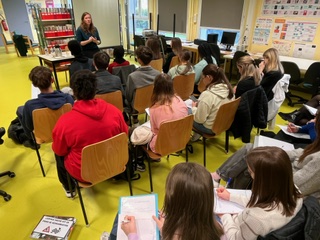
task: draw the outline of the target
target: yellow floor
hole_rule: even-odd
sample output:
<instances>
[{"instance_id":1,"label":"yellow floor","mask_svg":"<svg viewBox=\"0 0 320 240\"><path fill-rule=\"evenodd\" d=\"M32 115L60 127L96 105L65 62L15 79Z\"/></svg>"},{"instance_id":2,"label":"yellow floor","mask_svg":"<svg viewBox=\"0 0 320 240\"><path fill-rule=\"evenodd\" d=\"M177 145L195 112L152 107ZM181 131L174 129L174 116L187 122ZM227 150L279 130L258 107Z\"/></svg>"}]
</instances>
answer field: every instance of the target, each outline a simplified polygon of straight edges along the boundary
<instances>
[{"instance_id":1,"label":"yellow floor","mask_svg":"<svg viewBox=\"0 0 320 240\"><path fill-rule=\"evenodd\" d=\"M43 215L51 215L74 216L78 220L70 239L98 239L103 231L110 231L118 208L119 197L129 195L129 191L127 183L123 181L106 181L91 189L82 189L90 227L85 226L78 197L72 200L65 197L62 187L57 178L54 158L51 148L51 144L42 145L40 151L47 176L42 177L35 151L16 144L5 135L3 139L6 141L0 147L0 171L10 170L16 172L16 177L12 179L6 177L0 178L0 189L5 190L13 196L9 203L0 198L0 233L1 239L28 239L31 232ZM0 76L1 86L0 90L1 118L0 126L4 126L7 130L11 120L15 118L15 113L17 106L22 105L31 97L31 84L28 78L29 71L35 66L40 65L37 57L18 58L12 47L9 54L6 54L4 48L0 46ZM213 171L229 156L243 145L242 141L230 139L230 150L227 155L224 151L224 134L216 139L207 142L207 170ZM152 164L154 190L159 196L159 209L163 203L165 179L168 173L175 164L185 161L185 155L178 157L171 156L168 162L164 157L161 162ZM133 188L134 194L149 194L148 172L141 173L141 179L133 182ZM193 143L194 153L189 155L189 161L203 163L202 147L201 142ZM59 78L61 87L69 85L65 82L64 74L60 73ZM282 110L286 112L293 109L283 104ZM278 116L277 123L284 123ZM251 135L254 136L255 130Z\"/></svg>"}]
</instances>

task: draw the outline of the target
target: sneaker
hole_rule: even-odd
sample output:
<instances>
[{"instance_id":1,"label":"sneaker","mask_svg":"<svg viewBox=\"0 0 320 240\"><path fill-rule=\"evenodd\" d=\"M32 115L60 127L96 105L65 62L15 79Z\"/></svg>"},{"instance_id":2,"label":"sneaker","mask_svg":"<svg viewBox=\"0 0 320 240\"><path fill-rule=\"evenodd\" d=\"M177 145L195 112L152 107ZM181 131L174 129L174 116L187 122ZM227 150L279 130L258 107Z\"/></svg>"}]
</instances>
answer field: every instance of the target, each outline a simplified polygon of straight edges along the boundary
<instances>
[{"instance_id":1,"label":"sneaker","mask_svg":"<svg viewBox=\"0 0 320 240\"><path fill-rule=\"evenodd\" d=\"M63 188L65 192L67 198L74 198L77 194L76 190L70 191Z\"/></svg>"},{"instance_id":2,"label":"sneaker","mask_svg":"<svg viewBox=\"0 0 320 240\"><path fill-rule=\"evenodd\" d=\"M144 172L146 169L146 167L144 163L143 162L141 163L137 163L137 167L136 165L137 168L137 171Z\"/></svg>"},{"instance_id":3,"label":"sneaker","mask_svg":"<svg viewBox=\"0 0 320 240\"><path fill-rule=\"evenodd\" d=\"M191 138L191 142L195 142L199 140L201 136L200 134L196 133L194 133Z\"/></svg>"},{"instance_id":4,"label":"sneaker","mask_svg":"<svg viewBox=\"0 0 320 240\"><path fill-rule=\"evenodd\" d=\"M297 110L294 111L290 113L286 113L280 112L278 114L282 119L290 122L294 122L294 121L296 117L300 112Z\"/></svg>"}]
</instances>

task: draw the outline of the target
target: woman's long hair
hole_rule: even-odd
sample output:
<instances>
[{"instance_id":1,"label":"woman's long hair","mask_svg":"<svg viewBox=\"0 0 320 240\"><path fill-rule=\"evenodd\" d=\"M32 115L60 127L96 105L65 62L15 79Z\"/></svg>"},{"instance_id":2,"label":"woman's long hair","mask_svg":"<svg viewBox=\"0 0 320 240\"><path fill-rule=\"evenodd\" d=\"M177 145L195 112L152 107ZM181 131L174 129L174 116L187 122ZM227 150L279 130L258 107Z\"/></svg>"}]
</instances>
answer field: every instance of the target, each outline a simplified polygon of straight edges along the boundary
<instances>
[{"instance_id":1,"label":"woman's long hair","mask_svg":"<svg viewBox=\"0 0 320 240\"><path fill-rule=\"evenodd\" d=\"M182 46L181 39L179 38L172 38L171 43L171 47L173 52L176 56L180 56L179 55L182 51Z\"/></svg>"},{"instance_id":2,"label":"woman's long hair","mask_svg":"<svg viewBox=\"0 0 320 240\"><path fill-rule=\"evenodd\" d=\"M168 104L166 105L171 105L172 101L172 99L175 95L174 92L173 83L171 77L164 73L157 75L154 81L154 87L151 99L151 107L157 104L158 105L163 105Z\"/></svg>"},{"instance_id":3,"label":"woman's long hair","mask_svg":"<svg viewBox=\"0 0 320 240\"><path fill-rule=\"evenodd\" d=\"M279 58L278 50L274 48L270 48L264 52L263 55L264 58L268 59L268 63L265 66L265 72L274 71L279 71L282 73L284 73L284 70Z\"/></svg>"},{"instance_id":4,"label":"woman's long hair","mask_svg":"<svg viewBox=\"0 0 320 240\"><path fill-rule=\"evenodd\" d=\"M309 144L304 150L302 154L299 158L299 163L303 162L303 161L307 156L316 152L320 151L320 118L319 114L320 116L319 110L316 116L315 126L316 134L316 138L313 143Z\"/></svg>"},{"instance_id":5,"label":"woman's long hair","mask_svg":"<svg viewBox=\"0 0 320 240\"><path fill-rule=\"evenodd\" d=\"M253 182L252 189L252 195L246 207L258 207L270 211L278 207L282 207L282 214L286 216L292 216L296 207L298 198L302 197L295 185L293 181L293 175L291 163L288 154L283 149L276 147L256 147L247 154L246 160L249 170L252 171Z\"/></svg>"},{"instance_id":6,"label":"woman's long hair","mask_svg":"<svg viewBox=\"0 0 320 240\"><path fill-rule=\"evenodd\" d=\"M180 53L179 58L180 62L178 66L184 65L186 66L184 70L181 72L179 72L179 75L184 75L186 74L193 69L192 65L190 61L191 57L191 52L185 49ZM185 64L182 64L183 63Z\"/></svg>"},{"instance_id":7,"label":"woman's long hair","mask_svg":"<svg viewBox=\"0 0 320 240\"><path fill-rule=\"evenodd\" d=\"M154 37L150 37L146 42L146 46L150 48L152 50L153 56L153 60L161 59L162 57L160 49L160 40L158 38Z\"/></svg>"},{"instance_id":8,"label":"woman's long hair","mask_svg":"<svg viewBox=\"0 0 320 240\"><path fill-rule=\"evenodd\" d=\"M214 85L222 83L227 85L227 86L229 90L228 98L230 99L234 97L233 89L223 70L219 67L218 67L214 64L209 64L202 70L202 74L205 76L208 75L212 77L212 81L208 84L207 83L206 89L208 89L210 88Z\"/></svg>"},{"instance_id":9,"label":"woman's long hair","mask_svg":"<svg viewBox=\"0 0 320 240\"><path fill-rule=\"evenodd\" d=\"M223 234L222 227L215 221L213 212L214 206L214 202L213 183L211 175L203 166L195 163L179 163L173 167L166 180L166 192L164 201L163 212L165 215L165 221L162 230L162 239L165 240L179 239L184 240L196 240L194 239L209 240L219 239Z\"/></svg>"},{"instance_id":10,"label":"woman's long hair","mask_svg":"<svg viewBox=\"0 0 320 240\"><path fill-rule=\"evenodd\" d=\"M258 86L260 83L261 79L261 75L259 71L259 69L254 60L251 56L244 56L238 59L240 60L237 61L237 65L239 69L240 75L241 75L239 81L240 81L249 77L253 77L254 78L255 86Z\"/></svg>"},{"instance_id":11,"label":"woman's long hair","mask_svg":"<svg viewBox=\"0 0 320 240\"><path fill-rule=\"evenodd\" d=\"M87 12L84 12L81 17L81 27L84 31L85 32L93 34L96 32L96 28L93 23L92 18L91 18L91 22L89 26L85 23L84 19L86 15L90 15L90 18L91 16L91 14Z\"/></svg>"}]
</instances>

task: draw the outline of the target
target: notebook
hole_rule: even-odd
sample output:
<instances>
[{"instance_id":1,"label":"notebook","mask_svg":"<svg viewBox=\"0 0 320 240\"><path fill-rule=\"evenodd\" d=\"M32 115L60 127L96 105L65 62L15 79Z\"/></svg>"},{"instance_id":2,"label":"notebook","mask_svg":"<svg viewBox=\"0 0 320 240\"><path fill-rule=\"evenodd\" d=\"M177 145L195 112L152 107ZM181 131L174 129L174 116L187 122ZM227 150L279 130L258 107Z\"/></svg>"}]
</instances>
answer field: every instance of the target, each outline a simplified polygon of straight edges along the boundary
<instances>
[{"instance_id":1,"label":"notebook","mask_svg":"<svg viewBox=\"0 0 320 240\"><path fill-rule=\"evenodd\" d=\"M286 151L289 151L294 149L294 145L293 144L282 141L267 137L260 135L259 136L255 136L253 148L257 147L268 146L272 146L279 147Z\"/></svg>"}]
</instances>

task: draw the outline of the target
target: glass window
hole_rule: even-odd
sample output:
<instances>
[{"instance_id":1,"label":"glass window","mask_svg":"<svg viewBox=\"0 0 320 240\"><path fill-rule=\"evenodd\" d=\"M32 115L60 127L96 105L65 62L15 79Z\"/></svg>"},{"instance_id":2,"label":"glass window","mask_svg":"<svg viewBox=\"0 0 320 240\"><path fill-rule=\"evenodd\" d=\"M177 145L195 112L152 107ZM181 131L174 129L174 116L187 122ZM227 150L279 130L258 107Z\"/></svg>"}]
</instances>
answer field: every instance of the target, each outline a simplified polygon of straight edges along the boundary
<instances>
[{"instance_id":1,"label":"glass window","mask_svg":"<svg viewBox=\"0 0 320 240\"><path fill-rule=\"evenodd\" d=\"M145 29L149 29L149 15L148 0L130 0L129 3L129 28L130 34L133 34L133 25L132 14L134 14L135 35L141 35L144 28Z\"/></svg>"}]
</instances>

